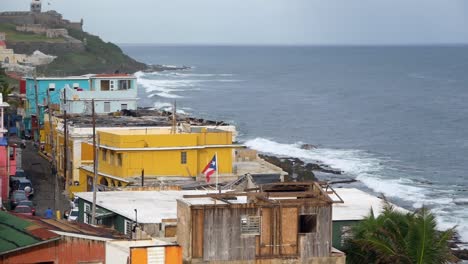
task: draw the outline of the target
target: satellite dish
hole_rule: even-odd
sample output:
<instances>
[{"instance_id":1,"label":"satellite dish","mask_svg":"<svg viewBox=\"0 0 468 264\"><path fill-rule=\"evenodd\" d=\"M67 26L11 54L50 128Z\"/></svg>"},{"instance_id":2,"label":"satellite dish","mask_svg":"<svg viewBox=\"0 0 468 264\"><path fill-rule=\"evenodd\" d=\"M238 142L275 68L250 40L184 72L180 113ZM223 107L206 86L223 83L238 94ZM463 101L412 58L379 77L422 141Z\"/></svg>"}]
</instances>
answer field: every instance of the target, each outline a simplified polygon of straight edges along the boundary
<instances>
[{"instance_id":1,"label":"satellite dish","mask_svg":"<svg viewBox=\"0 0 468 264\"><path fill-rule=\"evenodd\" d=\"M31 191L31 187L27 186L26 186L24 190L25 192L30 193Z\"/></svg>"}]
</instances>

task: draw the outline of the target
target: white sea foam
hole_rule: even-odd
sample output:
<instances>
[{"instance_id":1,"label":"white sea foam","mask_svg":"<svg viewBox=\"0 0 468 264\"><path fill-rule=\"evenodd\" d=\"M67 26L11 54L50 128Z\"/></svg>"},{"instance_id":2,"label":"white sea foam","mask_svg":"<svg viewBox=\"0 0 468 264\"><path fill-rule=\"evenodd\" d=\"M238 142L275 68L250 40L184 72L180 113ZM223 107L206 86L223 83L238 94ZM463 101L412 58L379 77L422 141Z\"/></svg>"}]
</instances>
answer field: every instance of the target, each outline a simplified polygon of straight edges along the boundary
<instances>
[{"instance_id":1,"label":"white sea foam","mask_svg":"<svg viewBox=\"0 0 468 264\"><path fill-rule=\"evenodd\" d=\"M147 93L151 93L149 97L157 96L167 98L179 98L183 97L180 93L187 91L193 91L200 90L201 83L206 82L238 82L243 80L229 79L219 79L215 78L211 79L195 79L195 77L226 76L232 76L229 74L198 74L190 73L168 72L159 72L145 73L140 71L134 74L136 75L138 84L142 86L146 91ZM192 79L186 79L186 77L192 77Z\"/></svg>"},{"instance_id":2,"label":"white sea foam","mask_svg":"<svg viewBox=\"0 0 468 264\"><path fill-rule=\"evenodd\" d=\"M291 144L284 144L263 138L255 138L244 143L246 146L261 152L270 154L300 158L306 161L319 161L352 176L374 191L383 194L388 197L394 197L410 203L415 208L419 208L423 206L429 206L438 217L439 227L443 229L450 228L458 225L457 229L462 241L468 241L468 222L460 220L466 218L466 214L460 205L460 215L454 215L454 211L445 212L448 206L453 206L454 199L446 196L442 197L435 197L436 194L445 195L443 191L436 190L417 183L408 178L390 178L387 172L393 169L382 165L384 160L378 158L366 152L358 150L347 150L319 148L309 150L301 149L301 143ZM463 198L455 199L461 202L467 201Z\"/></svg>"},{"instance_id":3,"label":"white sea foam","mask_svg":"<svg viewBox=\"0 0 468 264\"><path fill-rule=\"evenodd\" d=\"M154 102L152 109L170 111L172 111L173 107L172 103L164 102L156 101L158 102ZM189 111L193 109L186 107L180 107L178 108L177 108L176 112L180 114L189 114Z\"/></svg>"}]
</instances>

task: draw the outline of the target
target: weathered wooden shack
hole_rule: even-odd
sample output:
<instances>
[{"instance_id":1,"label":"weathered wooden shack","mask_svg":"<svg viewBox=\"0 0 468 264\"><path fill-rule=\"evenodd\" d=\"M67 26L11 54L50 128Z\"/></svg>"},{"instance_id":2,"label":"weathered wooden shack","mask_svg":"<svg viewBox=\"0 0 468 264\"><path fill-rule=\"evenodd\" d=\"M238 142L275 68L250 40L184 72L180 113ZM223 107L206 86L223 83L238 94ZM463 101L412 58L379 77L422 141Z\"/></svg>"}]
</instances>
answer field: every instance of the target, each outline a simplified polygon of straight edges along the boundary
<instances>
[{"instance_id":1,"label":"weathered wooden shack","mask_svg":"<svg viewBox=\"0 0 468 264\"><path fill-rule=\"evenodd\" d=\"M230 192L200 195L184 195L184 199L179 199L177 205L178 222L177 235L177 243L183 247L183 258L185 263L195 263L199 262L208 263L264 263L300 263L345 263L345 255L338 251L332 250L332 200L319 184L312 182L307 183L280 183L264 185L244 192Z\"/></svg>"}]
</instances>

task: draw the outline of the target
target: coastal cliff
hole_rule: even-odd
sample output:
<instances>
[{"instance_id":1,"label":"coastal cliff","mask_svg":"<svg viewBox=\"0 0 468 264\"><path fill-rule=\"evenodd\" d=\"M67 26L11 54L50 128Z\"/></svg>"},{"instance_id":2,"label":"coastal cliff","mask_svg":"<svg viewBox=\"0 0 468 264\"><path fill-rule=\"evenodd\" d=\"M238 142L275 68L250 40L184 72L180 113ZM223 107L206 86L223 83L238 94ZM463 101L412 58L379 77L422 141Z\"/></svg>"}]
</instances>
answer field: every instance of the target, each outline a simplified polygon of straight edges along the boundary
<instances>
[{"instance_id":1,"label":"coastal cliff","mask_svg":"<svg viewBox=\"0 0 468 264\"><path fill-rule=\"evenodd\" d=\"M23 12L6 12L0 13L0 32L5 32L7 47L20 54L31 54L37 50L49 55L58 56L52 63L45 65L41 65L36 68L39 75L51 75L55 76L76 75L91 73L109 73L120 72L133 73L137 71L148 69L148 66L129 57L116 45L110 42L105 42L99 37L83 31L82 29L83 21L77 22L71 22L62 18L62 15L54 11L50 11L41 13Z\"/></svg>"}]
</instances>

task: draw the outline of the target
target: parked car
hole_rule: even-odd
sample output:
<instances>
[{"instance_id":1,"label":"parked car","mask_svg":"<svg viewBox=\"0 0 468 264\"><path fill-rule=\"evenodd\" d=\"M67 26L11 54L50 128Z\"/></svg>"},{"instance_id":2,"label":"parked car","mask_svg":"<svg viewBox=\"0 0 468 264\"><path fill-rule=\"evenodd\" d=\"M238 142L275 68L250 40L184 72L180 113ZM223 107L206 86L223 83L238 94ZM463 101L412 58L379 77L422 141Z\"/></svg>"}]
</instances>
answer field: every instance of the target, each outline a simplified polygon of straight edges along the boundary
<instances>
[{"instance_id":1,"label":"parked car","mask_svg":"<svg viewBox=\"0 0 468 264\"><path fill-rule=\"evenodd\" d=\"M17 205L13 211L13 213L18 214L26 215L30 216L34 215L34 212L32 208L26 205Z\"/></svg>"},{"instance_id":2,"label":"parked car","mask_svg":"<svg viewBox=\"0 0 468 264\"><path fill-rule=\"evenodd\" d=\"M78 208L75 208L71 210L68 216L68 221L77 221L79 213L79 212Z\"/></svg>"},{"instance_id":3,"label":"parked car","mask_svg":"<svg viewBox=\"0 0 468 264\"><path fill-rule=\"evenodd\" d=\"M33 195L34 193L34 189L30 180L26 178L22 177L10 177L10 184L11 190L15 191L16 190L22 190L26 192L27 194L27 196Z\"/></svg>"},{"instance_id":4,"label":"parked car","mask_svg":"<svg viewBox=\"0 0 468 264\"><path fill-rule=\"evenodd\" d=\"M27 178L27 176L24 170L22 169L16 169L16 172L14 177Z\"/></svg>"},{"instance_id":5,"label":"parked car","mask_svg":"<svg viewBox=\"0 0 468 264\"><path fill-rule=\"evenodd\" d=\"M15 190L17 191L13 191L10 196L10 208L13 209L18 205L20 201L28 200L28 197L25 191L23 190Z\"/></svg>"},{"instance_id":6,"label":"parked car","mask_svg":"<svg viewBox=\"0 0 468 264\"><path fill-rule=\"evenodd\" d=\"M36 212L36 210L32 201L28 200L22 200L24 201L20 201L17 206L29 206L31 209L34 216Z\"/></svg>"}]
</instances>

